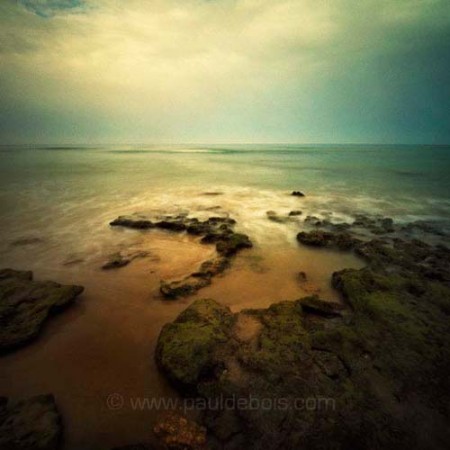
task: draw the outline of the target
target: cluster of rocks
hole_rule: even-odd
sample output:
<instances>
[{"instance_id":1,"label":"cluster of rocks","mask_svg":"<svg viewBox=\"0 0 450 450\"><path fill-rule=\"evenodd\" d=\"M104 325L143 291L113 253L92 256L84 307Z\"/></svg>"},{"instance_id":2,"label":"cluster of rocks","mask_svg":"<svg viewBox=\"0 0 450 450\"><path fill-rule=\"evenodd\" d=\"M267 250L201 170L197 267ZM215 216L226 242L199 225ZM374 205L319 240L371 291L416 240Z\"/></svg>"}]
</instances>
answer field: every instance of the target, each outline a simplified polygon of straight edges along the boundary
<instances>
[{"instance_id":1,"label":"cluster of rocks","mask_svg":"<svg viewBox=\"0 0 450 450\"><path fill-rule=\"evenodd\" d=\"M120 216L109 224L113 226L119 226L142 230L156 228L178 232L185 232L192 235L201 237L200 244L214 244L217 252L217 257L202 263L196 271L181 279L169 281L161 280L160 292L165 298L172 299L193 294L200 289L210 284L213 277L222 272L229 266L231 257L244 248L251 248L253 244L247 235L235 232L233 228L236 223L234 219L227 217L211 217L203 221L186 215L166 216L160 217L155 220L142 215L135 214L128 216ZM129 262L119 258L113 267L119 267Z\"/></svg>"},{"instance_id":2,"label":"cluster of rocks","mask_svg":"<svg viewBox=\"0 0 450 450\"><path fill-rule=\"evenodd\" d=\"M50 281L34 281L32 271L20 271L9 269L1 269L0 274L0 353L8 352L29 343L37 337L44 324L51 315L60 311L74 301L83 291L83 287L72 285L63 285ZM9 402L6 397L0 397L0 450L6 450L21 449L26 450L30 449L55 450L60 447L62 434L61 417L52 394L36 396L13 403Z\"/></svg>"},{"instance_id":3,"label":"cluster of rocks","mask_svg":"<svg viewBox=\"0 0 450 450\"><path fill-rule=\"evenodd\" d=\"M210 299L199 300L190 305L175 321L164 326L159 337L155 357L160 369L182 394L204 400L207 406L201 421L210 432L210 448L232 449L247 448L363 449L384 448L444 449L450 438L450 330L447 323L450 310L450 250L446 247L398 237L398 226L391 221L379 218L365 222L359 217L355 223L334 228L327 224L313 225L314 229L299 236L299 240L309 245L347 250L352 249L366 259L367 265L361 269L346 269L332 274L332 284L342 295L344 304L337 304L312 296L291 302L281 302L260 310L247 310L234 314L226 307ZM238 324L243 321L254 321L253 332L242 335ZM237 402L233 408L216 408L218 398ZM298 399L312 402L315 408L298 408ZM364 239L358 231L367 224L371 229ZM298 277L306 282L306 274L302 273ZM244 406L252 398L253 407ZM283 407L277 404L283 398Z\"/></svg>"}]
</instances>

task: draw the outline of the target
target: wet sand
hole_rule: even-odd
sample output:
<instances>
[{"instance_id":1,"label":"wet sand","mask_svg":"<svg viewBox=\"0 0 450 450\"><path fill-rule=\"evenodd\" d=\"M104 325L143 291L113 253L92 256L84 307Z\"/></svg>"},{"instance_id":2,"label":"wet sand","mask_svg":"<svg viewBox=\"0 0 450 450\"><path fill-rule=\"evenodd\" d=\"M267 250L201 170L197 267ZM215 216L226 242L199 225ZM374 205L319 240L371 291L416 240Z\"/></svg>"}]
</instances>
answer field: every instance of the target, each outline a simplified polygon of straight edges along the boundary
<instances>
[{"instance_id":1,"label":"wet sand","mask_svg":"<svg viewBox=\"0 0 450 450\"><path fill-rule=\"evenodd\" d=\"M352 255L325 250L311 249L293 244L259 246L242 252L233 260L232 267L214 279L212 285L201 290L194 296L173 301L162 299L159 293L159 279L164 278L177 278L190 273L194 268L214 254L214 246L199 244L197 238L166 232L152 231L147 233L136 232L129 235L137 247L151 252L149 257L135 260L128 266L115 270L101 271L101 259L77 264L61 265L60 260L49 254L47 264L37 261L25 264L23 252L18 250L11 262L16 268L33 270L36 279L52 279L59 282L82 284L86 289L75 305L61 314L50 319L38 340L23 349L2 357L0 376L1 394L16 398L50 392L54 394L63 416L65 429L65 450L106 448L151 440L153 425L159 413L155 410L135 411L128 400L135 397L179 397L159 373L153 359L155 343L163 325L171 321L196 298L212 297L236 311L246 308L262 308L281 300L294 300L317 291L325 299L340 300L330 284L331 272L347 267L362 267L362 262ZM126 400L123 408L113 409L107 407L107 397L116 392ZM306 272L308 279L306 283L299 282L298 271Z\"/></svg>"}]
</instances>

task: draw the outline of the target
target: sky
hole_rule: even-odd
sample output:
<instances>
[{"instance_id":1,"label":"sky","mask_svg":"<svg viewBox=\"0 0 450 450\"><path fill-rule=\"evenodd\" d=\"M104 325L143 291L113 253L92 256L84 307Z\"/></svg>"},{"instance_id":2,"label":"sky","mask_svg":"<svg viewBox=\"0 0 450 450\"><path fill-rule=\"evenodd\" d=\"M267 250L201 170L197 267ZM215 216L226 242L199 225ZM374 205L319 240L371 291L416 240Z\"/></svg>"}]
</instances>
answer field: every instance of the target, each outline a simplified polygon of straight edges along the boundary
<instances>
[{"instance_id":1,"label":"sky","mask_svg":"<svg viewBox=\"0 0 450 450\"><path fill-rule=\"evenodd\" d=\"M450 2L446 0L32 0L0 0L0 144L178 143L365 143L450 144Z\"/></svg>"}]
</instances>

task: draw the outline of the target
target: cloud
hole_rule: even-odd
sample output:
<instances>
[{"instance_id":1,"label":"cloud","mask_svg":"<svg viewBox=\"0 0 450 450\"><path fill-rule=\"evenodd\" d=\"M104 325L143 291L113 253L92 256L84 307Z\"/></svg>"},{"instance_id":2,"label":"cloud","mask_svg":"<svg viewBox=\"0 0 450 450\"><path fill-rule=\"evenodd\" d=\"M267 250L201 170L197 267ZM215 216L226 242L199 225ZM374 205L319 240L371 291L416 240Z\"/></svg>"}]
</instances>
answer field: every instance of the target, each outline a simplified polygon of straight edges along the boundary
<instances>
[{"instance_id":1,"label":"cloud","mask_svg":"<svg viewBox=\"0 0 450 450\"><path fill-rule=\"evenodd\" d=\"M28 10L42 17L50 17L58 13L65 12L73 12L82 8L85 4L84 0L18 0L18 3L24 6Z\"/></svg>"},{"instance_id":2,"label":"cloud","mask_svg":"<svg viewBox=\"0 0 450 450\"><path fill-rule=\"evenodd\" d=\"M37 138L23 123L34 117L46 139L75 139L78 129L78 139L119 140L306 140L320 141L337 139L362 140L369 135L372 140L382 126L383 113L397 109L393 101L413 104L412 77L416 89L428 92L446 88L442 76L446 64L431 60L425 55L441 55L449 32L449 5L445 0L336 0L332 2L320 0L215 0L154 0L150 2L139 0L65 0L21 0L22 8L10 0L0 6L0 85L4 98L0 111L9 135L17 135L20 121L21 137ZM419 139L407 135L404 125L396 130L386 124L390 134L385 139ZM446 104L441 96L429 108L441 111ZM410 72L398 69L411 59L422 62L413 65ZM395 83L386 77L387 73L397 74ZM349 124L345 116L354 118L356 123ZM369 99L370 91L378 95Z\"/></svg>"}]
</instances>

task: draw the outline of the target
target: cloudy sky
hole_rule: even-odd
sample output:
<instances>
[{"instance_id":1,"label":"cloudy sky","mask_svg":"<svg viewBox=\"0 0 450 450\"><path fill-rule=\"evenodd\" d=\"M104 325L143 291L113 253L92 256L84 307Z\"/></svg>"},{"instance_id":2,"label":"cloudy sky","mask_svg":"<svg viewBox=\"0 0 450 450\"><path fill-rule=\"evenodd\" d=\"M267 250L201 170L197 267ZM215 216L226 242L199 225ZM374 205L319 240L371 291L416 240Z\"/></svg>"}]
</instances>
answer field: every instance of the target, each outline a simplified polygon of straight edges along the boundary
<instances>
[{"instance_id":1,"label":"cloudy sky","mask_svg":"<svg viewBox=\"0 0 450 450\"><path fill-rule=\"evenodd\" d=\"M450 143L450 2L445 0L44 0L0 0L0 144L14 143L265 142L334 143Z\"/></svg>"}]
</instances>

